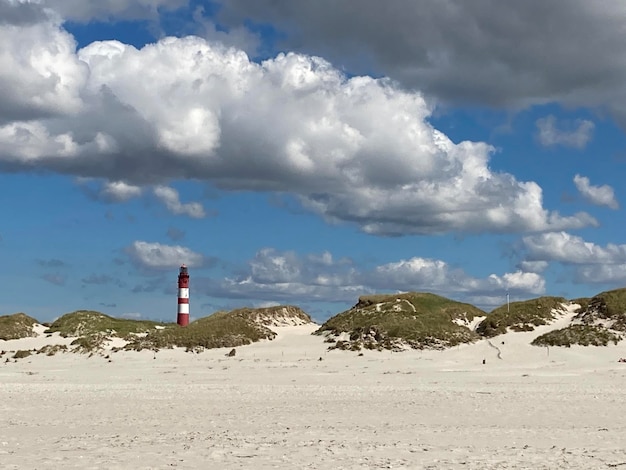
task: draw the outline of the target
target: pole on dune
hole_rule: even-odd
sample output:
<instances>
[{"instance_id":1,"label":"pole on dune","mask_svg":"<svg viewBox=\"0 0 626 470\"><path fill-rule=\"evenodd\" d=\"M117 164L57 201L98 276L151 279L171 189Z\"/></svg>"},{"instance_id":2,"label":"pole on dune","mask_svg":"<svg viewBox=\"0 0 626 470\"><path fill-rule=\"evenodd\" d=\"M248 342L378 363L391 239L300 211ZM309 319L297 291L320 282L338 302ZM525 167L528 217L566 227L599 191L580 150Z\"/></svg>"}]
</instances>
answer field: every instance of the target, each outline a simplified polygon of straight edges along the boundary
<instances>
[{"instance_id":1,"label":"pole on dune","mask_svg":"<svg viewBox=\"0 0 626 470\"><path fill-rule=\"evenodd\" d=\"M510 297L509 299L509 294L508 291L506 295L507 301L507 314L510 310L509 301Z\"/></svg>"}]
</instances>

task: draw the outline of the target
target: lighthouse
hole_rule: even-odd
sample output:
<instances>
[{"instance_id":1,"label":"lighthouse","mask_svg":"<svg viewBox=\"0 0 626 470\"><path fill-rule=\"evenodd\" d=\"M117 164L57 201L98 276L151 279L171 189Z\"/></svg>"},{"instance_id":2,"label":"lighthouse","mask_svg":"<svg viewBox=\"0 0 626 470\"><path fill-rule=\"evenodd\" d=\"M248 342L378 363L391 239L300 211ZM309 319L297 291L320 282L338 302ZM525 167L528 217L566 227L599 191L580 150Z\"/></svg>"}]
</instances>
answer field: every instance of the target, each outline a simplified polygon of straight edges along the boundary
<instances>
[{"instance_id":1,"label":"lighthouse","mask_svg":"<svg viewBox=\"0 0 626 470\"><path fill-rule=\"evenodd\" d=\"M178 299L177 322L179 326L187 326L189 323L189 279L188 268L183 264L180 268L178 279Z\"/></svg>"}]
</instances>

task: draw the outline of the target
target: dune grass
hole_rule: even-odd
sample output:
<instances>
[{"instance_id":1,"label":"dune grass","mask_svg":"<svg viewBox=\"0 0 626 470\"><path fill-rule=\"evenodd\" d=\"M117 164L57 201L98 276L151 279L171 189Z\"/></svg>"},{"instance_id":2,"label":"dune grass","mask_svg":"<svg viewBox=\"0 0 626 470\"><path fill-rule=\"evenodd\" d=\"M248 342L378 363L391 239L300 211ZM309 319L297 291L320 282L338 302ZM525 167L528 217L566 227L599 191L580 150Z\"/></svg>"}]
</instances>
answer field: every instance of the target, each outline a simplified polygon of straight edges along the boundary
<instances>
[{"instance_id":1,"label":"dune grass","mask_svg":"<svg viewBox=\"0 0 626 470\"><path fill-rule=\"evenodd\" d=\"M567 299L560 297L542 297L525 301L511 303L508 307L504 305L493 310L477 327L476 332L481 335L487 337L493 337L497 335L506 333L509 328L514 331L533 331L535 327L547 324L556 317L555 316L552 309L561 309L563 304L568 304Z\"/></svg>"},{"instance_id":2,"label":"dune grass","mask_svg":"<svg viewBox=\"0 0 626 470\"><path fill-rule=\"evenodd\" d=\"M34 324L38 323L37 320L23 313L18 313L10 315L0 316L0 340L12 340L35 336L33 329Z\"/></svg>"},{"instance_id":3,"label":"dune grass","mask_svg":"<svg viewBox=\"0 0 626 470\"><path fill-rule=\"evenodd\" d=\"M16 351L13 357L15 359L22 359L28 357L32 355L32 351L28 350L19 350L17 351Z\"/></svg>"},{"instance_id":4,"label":"dune grass","mask_svg":"<svg viewBox=\"0 0 626 470\"><path fill-rule=\"evenodd\" d=\"M354 307L331 318L317 330L315 334L330 334L338 337L345 333L350 338L337 341L333 348L357 350L361 348L374 349L396 349L405 345L415 348L444 348L478 339L477 335L464 326L457 324L454 320L469 322L476 316L484 316L485 312L471 305L458 302L434 294L410 292L401 294L362 296Z\"/></svg>"},{"instance_id":5,"label":"dune grass","mask_svg":"<svg viewBox=\"0 0 626 470\"><path fill-rule=\"evenodd\" d=\"M197 320L184 327L176 325L171 325L166 328L150 331L145 337L133 337L124 349L137 350L147 349L156 350L164 348L182 347L190 351L198 351L204 349L227 347L236 347L249 344L264 339L274 339L276 334L268 328L256 322L251 314L254 309L242 309L229 312L217 312L209 316Z\"/></svg>"},{"instance_id":6,"label":"dune grass","mask_svg":"<svg viewBox=\"0 0 626 470\"><path fill-rule=\"evenodd\" d=\"M618 289L604 292L595 296L582 308L576 318L583 323L588 325L601 323L605 326L610 326L611 329L626 332L626 289Z\"/></svg>"},{"instance_id":7,"label":"dune grass","mask_svg":"<svg viewBox=\"0 0 626 470\"><path fill-rule=\"evenodd\" d=\"M79 337L107 335L127 339L132 335L143 333L154 330L156 326L164 326L168 324L153 321L125 319L115 318L97 311L81 310L66 314L54 321L46 331L46 333L53 333L57 332L63 337Z\"/></svg>"},{"instance_id":8,"label":"dune grass","mask_svg":"<svg viewBox=\"0 0 626 470\"><path fill-rule=\"evenodd\" d=\"M531 344L537 346L562 346L569 347L573 345L592 346L606 346L612 342L616 344L623 338L619 335L601 326L589 325L582 325L576 324L562 329L551 331L534 339Z\"/></svg>"}]
</instances>

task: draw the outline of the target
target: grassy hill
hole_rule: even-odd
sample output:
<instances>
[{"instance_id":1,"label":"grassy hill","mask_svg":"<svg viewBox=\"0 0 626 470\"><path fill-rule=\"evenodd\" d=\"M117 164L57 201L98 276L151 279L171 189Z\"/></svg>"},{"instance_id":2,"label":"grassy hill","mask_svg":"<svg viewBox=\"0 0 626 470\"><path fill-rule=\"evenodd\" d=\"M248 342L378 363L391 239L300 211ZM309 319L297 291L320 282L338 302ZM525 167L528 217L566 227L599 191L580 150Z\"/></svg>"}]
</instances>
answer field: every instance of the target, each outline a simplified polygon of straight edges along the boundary
<instances>
[{"instance_id":1,"label":"grassy hill","mask_svg":"<svg viewBox=\"0 0 626 470\"><path fill-rule=\"evenodd\" d=\"M297 307L287 306L274 307L258 309L245 308L226 312L218 312L190 323L187 327L182 328L175 325L152 331L144 337L134 337L125 348L130 350L154 349L181 347L195 351L207 348L234 347L242 346L265 339L272 340L277 334L266 326L271 326L289 324L301 324L311 322L310 316Z\"/></svg>"},{"instance_id":2,"label":"grassy hill","mask_svg":"<svg viewBox=\"0 0 626 470\"><path fill-rule=\"evenodd\" d=\"M373 349L398 349L407 346L420 349L427 348L444 348L476 340L479 337L466 326L476 317L484 316L485 312L471 305L458 302L434 294L410 292L401 294L362 296L354 307L331 318L317 330L315 334L326 334L329 342L335 343L331 348L358 350L362 348Z\"/></svg>"},{"instance_id":3,"label":"grassy hill","mask_svg":"<svg viewBox=\"0 0 626 470\"><path fill-rule=\"evenodd\" d=\"M164 326L164 323L150 321L115 318L97 311L79 310L62 316L53 322L45 333L52 333L57 332L64 337L73 337L88 336L96 334L104 334L125 339L134 334L145 333L153 329L157 326Z\"/></svg>"},{"instance_id":4,"label":"grassy hill","mask_svg":"<svg viewBox=\"0 0 626 470\"><path fill-rule=\"evenodd\" d=\"M533 331L537 326L544 325L555 319L554 309L561 310L563 304L569 303L565 298L559 297L542 297L534 299L512 303L508 306L504 305L493 310L476 328L476 332L482 336L491 337L506 333L508 329L515 331Z\"/></svg>"},{"instance_id":5,"label":"grassy hill","mask_svg":"<svg viewBox=\"0 0 626 470\"><path fill-rule=\"evenodd\" d=\"M38 323L37 320L23 313L17 313L10 315L0 316L0 340L10 340L19 339L27 337L37 336L33 331L33 325Z\"/></svg>"},{"instance_id":6,"label":"grassy hill","mask_svg":"<svg viewBox=\"0 0 626 470\"><path fill-rule=\"evenodd\" d=\"M603 292L593 297L580 311L576 317L583 324L588 325L601 323L606 327L614 330L626 332L626 288Z\"/></svg>"},{"instance_id":7,"label":"grassy hill","mask_svg":"<svg viewBox=\"0 0 626 470\"><path fill-rule=\"evenodd\" d=\"M626 333L626 288L603 292L590 299L578 299L571 301L582 305L570 326L544 334L535 339L531 344L539 346L559 346L584 345L605 346L612 342L616 344L623 339L623 333Z\"/></svg>"},{"instance_id":8,"label":"grassy hill","mask_svg":"<svg viewBox=\"0 0 626 470\"><path fill-rule=\"evenodd\" d=\"M607 346L610 342L617 344L623 337L605 328L599 326L575 324L562 329L554 330L540 336L534 339L531 344L537 346L561 346L570 347L571 345L594 346Z\"/></svg>"},{"instance_id":9,"label":"grassy hill","mask_svg":"<svg viewBox=\"0 0 626 470\"><path fill-rule=\"evenodd\" d=\"M71 344L75 352L92 352L102 348L105 341L114 338L128 340L139 334L144 334L166 325L161 322L115 318L97 311L80 310L63 315L54 321L46 331L46 333L53 333L57 332L63 337L77 337Z\"/></svg>"}]
</instances>

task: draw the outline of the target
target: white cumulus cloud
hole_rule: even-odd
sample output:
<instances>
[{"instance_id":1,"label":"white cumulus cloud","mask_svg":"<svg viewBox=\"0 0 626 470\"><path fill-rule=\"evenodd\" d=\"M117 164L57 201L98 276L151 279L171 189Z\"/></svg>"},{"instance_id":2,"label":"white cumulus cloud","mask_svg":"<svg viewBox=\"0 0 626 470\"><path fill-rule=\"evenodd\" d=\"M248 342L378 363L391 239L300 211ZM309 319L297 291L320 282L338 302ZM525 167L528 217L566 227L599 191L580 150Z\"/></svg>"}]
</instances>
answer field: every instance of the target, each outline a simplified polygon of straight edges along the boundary
<instances>
[{"instance_id":1,"label":"white cumulus cloud","mask_svg":"<svg viewBox=\"0 0 626 470\"><path fill-rule=\"evenodd\" d=\"M590 202L597 205L606 206L612 209L619 209L619 204L615 196L613 188L610 185L594 186L590 184L589 178L575 174L574 181L576 187L583 197Z\"/></svg>"},{"instance_id":2,"label":"white cumulus cloud","mask_svg":"<svg viewBox=\"0 0 626 470\"><path fill-rule=\"evenodd\" d=\"M598 245L594 243L585 241L582 237L572 235L565 232L557 232L523 237L523 242L529 260L538 261L557 261L566 264L609 264L626 263L626 245L608 244L604 247Z\"/></svg>"},{"instance_id":3,"label":"white cumulus cloud","mask_svg":"<svg viewBox=\"0 0 626 470\"><path fill-rule=\"evenodd\" d=\"M519 296L540 295L545 293L545 281L540 274L519 271L500 275L493 274L484 278L476 278L459 269L453 268L443 261L416 257L380 265L370 269L359 269L352 261L345 259L331 261L330 254L301 256L293 252L281 252L269 247L258 252L245 269L237 275L221 281L215 280L203 282L204 293L214 296L229 298L249 298L270 301L290 301L295 298L301 301L317 300L351 302L361 295L378 292L417 291L434 292L455 298L502 297L506 291Z\"/></svg>"},{"instance_id":4,"label":"white cumulus cloud","mask_svg":"<svg viewBox=\"0 0 626 470\"><path fill-rule=\"evenodd\" d=\"M598 224L586 212L566 216L544 208L541 186L489 168L493 147L481 142L454 142L428 122L432 111L422 94L404 90L390 80L359 76L349 78L322 58L288 52L256 64L241 50L196 37L176 38L168 37L140 49L115 41L95 42L75 53L73 38L58 23L51 20L25 27L0 24L0 66L0 74L8 85L0 88L0 110L0 162L22 170L38 168L140 186L160 186L169 181L188 179L207 182L224 190L268 191L295 195L304 207L330 221L353 223L365 232L380 235L428 234L455 231L474 233L567 230ZM199 216L201 207L182 203L160 191L171 210ZM15 117L30 114L28 122Z\"/></svg>"},{"instance_id":5,"label":"white cumulus cloud","mask_svg":"<svg viewBox=\"0 0 626 470\"><path fill-rule=\"evenodd\" d=\"M201 267L205 262L205 257L201 254L193 251L189 248L177 245L168 245L143 241L136 241L126 249L127 252L133 262L140 267L147 269L171 269L179 267L182 263L192 267Z\"/></svg>"},{"instance_id":6,"label":"white cumulus cloud","mask_svg":"<svg viewBox=\"0 0 626 470\"><path fill-rule=\"evenodd\" d=\"M595 126L594 123L588 120L577 120L574 124L567 127L559 127L555 116L550 115L536 121L537 131L537 137L540 143L546 147L559 145L581 149L585 147L592 138Z\"/></svg>"},{"instance_id":7,"label":"white cumulus cloud","mask_svg":"<svg viewBox=\"0 0 626 470\"><path fill-rule=\"evenodd\" d=\"M89 69L76 55L76 44L74 38L60 27L59 19L50 19L46 21L17 25L0 23L0 123L15 120L27 120L37 116L75 115L82 110L84 104L80 94L83 87L88 79ZM41 125L15 122L10 124L10 129L3 128L3 134L10 132L11 127L17 132L14 138L18 139L25 132L49 134L38 138L48 140L48 147L60 136L68 134L68 130L56 132L52 135ZM54 154L59 152L47 147Z\"/></svg>"},{"instance_id":8,"label":"white cumulus cloud","mask_svg":"<svg viewBox=\"0 0 626 470\"><path fill-rule=\"evenodd\" d=\"M541 273L545 271L548 267L549 263L546 261L528 261L526 260L519 263L519 267L522 272Z\"/></svg>"},{"instance_id":9,"label":"white cumulus cloud","mask_svg":"<svg viewBox=\"0 0 626 470\"><path fill-rule=\"evenodd\" d=\"M626 263L621 264L605 265L594 265L581 267L577 269L576 276L576 281L583 283L613 284L623 286L626 282Z\"/></svg>"},{"instance_id":10,"label":"white cumulus cloud","mask_svg":"<svg viewBox=\"0 0 626 470\"><path fill-rule=\"evenodd\" d=\"M196 202L186 203L181 203L179 194L175 189L164 186L158 186L154 188L154 194L160 201L164 203L168 210L174 214L179 215L186 215L193 218L204 218L206 215L205 211L202 205Z\"/></svg>"},{"instance_id":11,"label":"white cumulus cloud","mask_svg":"<svg viewBox=\"0 0 626 470\"><path fill-rule=\"evenodd\" d=\"M103 187L100 194L103 199L118 202L123 202L139 196L142 194L142 188L140 187L128 184L122 181L106 181Z\"/></svg>"},{"instance_id":12,"label":"white cumulus cloud","mask_svg":"<svg viewBox=\"0 0 626 470\"><path fill-rule=\"evenodd\" d=\"M586 241L581 237L564 232L558 232L523 237L523 243L526 259L522 264L533 264L555 261L567 266L571 265L575 267L570 273L574 282L592 284L611 284L617 286L623 285L626 280L626 244L609 244L602 246L592 242Z\"/></svg>"}]
</instances>

